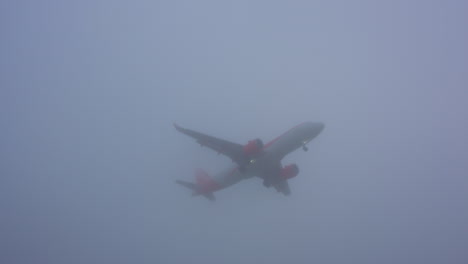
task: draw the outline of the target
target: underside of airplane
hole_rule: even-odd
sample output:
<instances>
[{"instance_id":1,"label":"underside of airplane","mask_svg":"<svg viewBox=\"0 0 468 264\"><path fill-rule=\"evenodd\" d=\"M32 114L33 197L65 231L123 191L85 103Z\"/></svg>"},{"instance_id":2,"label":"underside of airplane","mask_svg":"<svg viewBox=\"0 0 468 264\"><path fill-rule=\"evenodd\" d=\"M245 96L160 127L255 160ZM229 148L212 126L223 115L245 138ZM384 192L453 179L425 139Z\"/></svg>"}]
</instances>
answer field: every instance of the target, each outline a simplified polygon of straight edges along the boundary
<instances>
[{"instance_id":1,"label":"underside of airplane","mask_svg":"<svg viewBox=\"0 0 468 264\"><path fill-rule=\"evenodd\" d=\"M234 162L233 166L216 174L211 176L201 169L197 169L195 175L195 182L176 180L177 183L191 190L194 196L201 195L210 200L215 200L213 192L226 188L244 179L255 177L260 177L263 181L265 187L274 187L277 191L287 195L291 194L288 180L298 175L299 169L296 164L292 164L283 166L280 161L288 154L297 149L302 147L304 151L308 150L306 144L320 134L324 128L324 124L319 122L305 122L294 127L278 137L265 144L259 139L254 139L249 141L244 145L235 143L181 127L174 123L176 130L186 135L195 139L201 146L205 146L220 154L227 156Z\"/></svg>"}]
</instances>

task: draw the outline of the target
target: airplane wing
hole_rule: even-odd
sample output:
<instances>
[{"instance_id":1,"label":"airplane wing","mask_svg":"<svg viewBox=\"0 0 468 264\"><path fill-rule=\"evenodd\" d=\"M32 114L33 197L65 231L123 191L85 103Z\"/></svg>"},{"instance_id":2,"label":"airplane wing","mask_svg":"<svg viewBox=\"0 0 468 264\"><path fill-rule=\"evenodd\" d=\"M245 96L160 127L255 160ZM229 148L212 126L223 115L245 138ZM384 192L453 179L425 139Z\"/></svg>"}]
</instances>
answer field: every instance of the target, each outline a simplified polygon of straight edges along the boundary
<instances>
[{"instance_id":1,"label":"airplane wing","mask_svg":"<svg viewBox=\"0 0 468 264\"><path fill-rule=\"evenodd\" d=\"M291 194L291 191L288 183L287 180L282 180L275 182L273 185L277 191L282 193L287 196Z\"/></svg>"},{"instance_id":2,"label":"airplane wing","mask_svg":"<svg viewBox=\"0 0 468 264\"><path fill-rule=\"evenodd\" d=\"M227 156L230 158L240 166L244 166L248 161L248 159L245 155L243 151L243 145L238 144L204 134L192 130L186 129L181 127L174 123L176 130L197 140L198 143L211 149L217 152Z\"/></svg>"}]
</instances>

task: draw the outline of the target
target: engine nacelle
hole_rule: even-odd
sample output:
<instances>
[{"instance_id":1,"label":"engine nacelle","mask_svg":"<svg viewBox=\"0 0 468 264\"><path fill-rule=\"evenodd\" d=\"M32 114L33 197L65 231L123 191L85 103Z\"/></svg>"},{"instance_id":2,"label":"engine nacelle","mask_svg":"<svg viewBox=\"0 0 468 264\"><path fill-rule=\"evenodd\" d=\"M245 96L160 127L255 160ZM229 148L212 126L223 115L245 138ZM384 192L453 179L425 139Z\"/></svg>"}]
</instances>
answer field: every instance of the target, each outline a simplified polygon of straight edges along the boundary
<instances>
[{"instance_id":1,"label":"engine nacelle","mask_svg":"<svg viewBox=\"0 0 468 264\"><path fill-rule=\"evenodd\" d=\"M263 143L260 139L256 139L254 140L250 140L243 148L244 154L246 154L248 156L252 156L261 152L263 148Z\"/></svg>"},{"instance_id":2,"label":"engine nacelle","mask_svg":"<svg viewBox=\"0 0 468 264\"><path fill-rule=\"evenodd\" d=\"M289 179L294 177L298 175L299 171L299 169L297 165L295 164L289 164L291 165L284 166L281 170L280 174L281 178L285 179Z\"/></svg>"}]
</instances>

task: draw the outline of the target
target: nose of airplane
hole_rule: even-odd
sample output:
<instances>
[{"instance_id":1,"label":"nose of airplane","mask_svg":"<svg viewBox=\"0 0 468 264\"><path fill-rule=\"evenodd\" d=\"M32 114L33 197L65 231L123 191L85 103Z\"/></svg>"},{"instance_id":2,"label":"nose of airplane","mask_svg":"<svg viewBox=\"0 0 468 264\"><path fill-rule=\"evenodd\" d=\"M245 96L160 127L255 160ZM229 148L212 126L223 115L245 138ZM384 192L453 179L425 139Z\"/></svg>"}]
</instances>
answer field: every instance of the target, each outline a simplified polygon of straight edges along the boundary
<instances>
[{"instance_id":1,"label":"nose of airplane","mask_svg":"<svg viewBox=\"0 0 468 264\"><path fill-rule=\"evenodd\" d=\"M325 127L324 123L320 122L314 122L313 124L312 122L313 137L314 137L320 134L324 128Z\"/></svg>"},{"instance_id":2,"label":"nose of airplane","mask_svg":"<svg viewBox=\"0 0 468 264\"><path fill-rule=\"evenodd\" d=\"M316 125L317 129L319 132L317 133L319 133L324 129L325 125L324 123L320 122L319 121Z\"/></svg>"},{"instance_id":3,"label":"nose of airplane","mask_svg":"<svg viewBox=\"0 0 468 264\"><path fill-rule=\"evenodd\" d=\"M307 139L307 142L311 140L317 136L321 133L325 126L323 122L307 122L302 125L300 130L303 131L304 135Z\"/></svg>"}]
</instances>

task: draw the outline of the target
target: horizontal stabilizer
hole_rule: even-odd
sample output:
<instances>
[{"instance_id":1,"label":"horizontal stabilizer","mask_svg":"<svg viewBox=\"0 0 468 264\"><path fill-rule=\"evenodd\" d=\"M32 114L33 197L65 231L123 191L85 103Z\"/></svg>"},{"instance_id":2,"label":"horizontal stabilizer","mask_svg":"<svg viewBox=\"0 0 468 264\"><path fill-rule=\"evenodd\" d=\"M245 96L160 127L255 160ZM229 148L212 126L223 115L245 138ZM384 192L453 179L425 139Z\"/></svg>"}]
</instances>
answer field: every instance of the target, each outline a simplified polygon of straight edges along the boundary
<instances>
[{"instance_id":1,"label":"horizontal stabilizer","mask_svg":"<svg viewBox=\"0 0 468 264\"><path fill-rule=\"evenodd\" d=\"M207 194L203 194L203 196L211 201L215 201L215 195L214 197L213 193L205 193Z\"/></svg>"},{"instance_id":2,"label":"horizontal stabilizer","mask_svg":"<svg viewBox=\"0 0 468 264\"><path fill-rule=\"evenodd\" d=\"M196 190L196 185L194 183L178 180L176 180L176 184L177 183L185 187L194 191Z\"/></svg>"},{"instance_id":3,"label":"horizontal stabilizer","mask_svg":"<svg viewBox=\"0 0 468 264\"><path fill-rule=\"evenodd\" d=\"M206 198L211 201L215 201L215 197L212 192L208 193L199 193L198 191L200 188L194 183L178 180L174 181L178 184L183 186L193 191L193 195L202 195Z\"/></svg>"}]
</instances>

